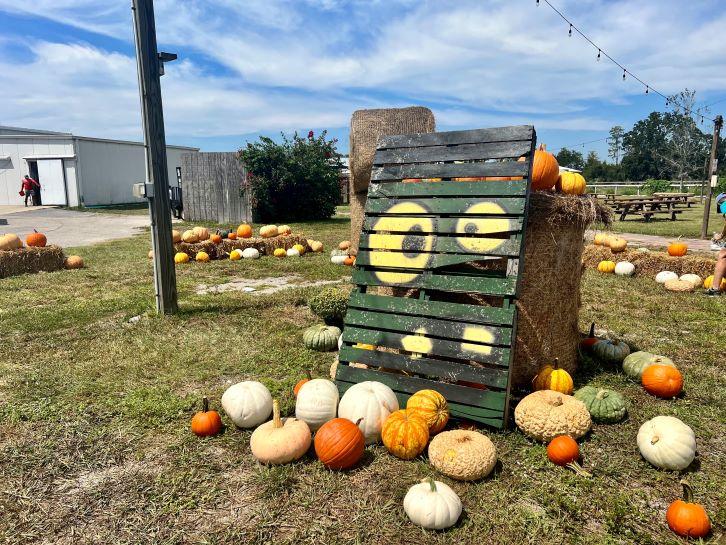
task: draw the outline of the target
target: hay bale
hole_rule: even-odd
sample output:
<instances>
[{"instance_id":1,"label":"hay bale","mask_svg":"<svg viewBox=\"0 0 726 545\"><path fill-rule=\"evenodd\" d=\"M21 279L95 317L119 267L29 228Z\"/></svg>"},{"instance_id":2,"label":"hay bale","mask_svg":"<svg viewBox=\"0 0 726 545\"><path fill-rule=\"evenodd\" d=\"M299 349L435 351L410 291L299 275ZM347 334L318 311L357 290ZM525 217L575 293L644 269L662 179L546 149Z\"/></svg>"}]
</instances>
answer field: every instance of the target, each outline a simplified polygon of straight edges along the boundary
<instances>
[{"instance_id":1,"label":"hay bale","mask_svg":"<svg viewBox=\"0 0 726 545\"><path fill-rule=\"evenodd\" d=\"M609 259L616 261L631 261L635 266L635 276L645 276L654 278L657 273L665 270L674 272L680 276L684 274L696 274L703 278L713 274L716 260L704 255L688 255L681 257L673 257L662 251L650 251L646 252L635 249L627 249L623 252L613 255L609 248L592 245L585 246L582 261L584 267L595 269L600 261Z\"/></svg>"},{"instance_id":2,"label":"hay bale","mask_svg":"<svg viewBox=\"0 0 726 545\"><path fill-rule=\"evenodd\" d=\"M364 211L367 198L367 192L351 194L349 203L350 207L351 229L351 236L350 240L351 244L351 249L357 253L359 248L360 236L364 221Z\"/></svg>"},{"instance_id":3,"label":"hay bale","mask_svg":"<svg viewBox=\"0 0 726 545\"><path fill-rule=\"evenodd\" d=\"M28 247L12 251L0 251L0 278L4 278L27 273L50 272L59 270L64 268L65 256L61 247L51 245L44 247Z\"/></svg>"},{"instance_id":4,"label":"hay bale","mask_svg":"<svg viewBox=\"0 0 726 545\"><path fill-rule=\"evenodd\" d=\"M175 251L187 253L193 260L196 256L196 252L205 251L213 259L224 259L228 258L230 253L235 249L243 250L247 248L254 247L259 251L261 255L272 255L276 248L283 248L286 250L293 247L296 244L300 244L304 247L306 251L311 251L305 236L296 234L291 234L267 238L256 237L254 238L230 240L226 239L217 245L208 240L198 243L191 244L182 242L175 244Z\"/></svg>"}]
</instances>

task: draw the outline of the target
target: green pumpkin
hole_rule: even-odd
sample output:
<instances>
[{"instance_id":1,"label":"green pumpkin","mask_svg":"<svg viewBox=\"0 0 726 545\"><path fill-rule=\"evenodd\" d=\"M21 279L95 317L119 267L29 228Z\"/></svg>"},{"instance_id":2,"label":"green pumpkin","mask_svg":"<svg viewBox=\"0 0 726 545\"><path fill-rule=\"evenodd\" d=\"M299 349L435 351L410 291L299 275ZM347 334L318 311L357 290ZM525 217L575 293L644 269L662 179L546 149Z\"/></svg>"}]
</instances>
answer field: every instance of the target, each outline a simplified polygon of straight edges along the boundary
<instances>
[{"instance_id":1,"label":"green pumpkin","mask_svg":"<svg viewBox=\"0 0 726 545\"><path fill-rule=\"evenodd\" d=\"M619 363L623 361L625 357L630 354L630 349L628 345L621 341L601 340L594 345L592 350L595 356L603 362L612 363Z\"/></svg>"},{"instance_id":2,"label":"green pumpkin","mask_svg":"<svg viewBox=\"0 0 726 545\"><path fill-rule=\"evenodd\" d=\"M341 334L341 330L337 327L320 324L311 327L306 330L303 335L303 342L305 347L312 350L324 352L332 351L337 348L338 340Z\"/></svg>"},{"instance_id":3,"label":"green pumpkin","mask_svg":"<svg viewBox=\"0 0 726 545\"><path fill-rule=\"evenodd\" d=\"M574 392L574 397L585 404L592 417L596 422L611 423L619 422L625 415L627 411L627 403L621 394L613 390L600 388L592 386L585 386Z\"/></svg>"},{"instance_id":4,"label":"green pumpkin","mask_svg":"<svg viewBox=\"0 0 726 545\"><path fill-rule=\"evenodd\" d=\"M673 361L666 357L642 351L638 351L630 354L623 360L623 370L627 376L634 380L641 381L642 374L645 369L651 365L657 364L675 367Z\"/></svg>"},{"instance_id":5,"label":"green pumpkin","mask_svg":"<svg viewBox=\"0 0 726 545\"><path fill-rule=\"evenodd\" d=\"M224 239L226 239L228 236L230 232L230 230L224 229L220 230L218 230L218 234Z\"/></svg>"}]
</instances>

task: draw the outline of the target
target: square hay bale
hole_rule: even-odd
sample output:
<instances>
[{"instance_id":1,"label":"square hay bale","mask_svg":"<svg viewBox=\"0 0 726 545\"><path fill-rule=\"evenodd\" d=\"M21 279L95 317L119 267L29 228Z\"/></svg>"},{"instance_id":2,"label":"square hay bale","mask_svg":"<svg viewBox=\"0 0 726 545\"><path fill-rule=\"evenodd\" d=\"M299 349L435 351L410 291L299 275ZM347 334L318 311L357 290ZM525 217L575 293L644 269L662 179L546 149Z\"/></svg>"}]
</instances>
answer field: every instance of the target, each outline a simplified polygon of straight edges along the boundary
<instances>
[{"instance_id":1,"label":"square hay bale","mask_svg":"<svg viewBox=\"0 0 726 545\"><path fill-rule=\"evenodd\" d=\"M175 244L175 251L187 253L191 259L195 259L197 252L204 251L209 255L211 259L226 259L233 250L238 249L242 250L252 247L257 248L261 255L272 255L275 249L279 248L288 249L297 244L301 244L307 251L311 250L304 235L294 234L266 238L256 237L252 238L232 240L226 239L217 245L208 240L202 242L191 244L182 242Z\"/></svg>"},{"instance_id":2,"label":"square hay bale","mask_svg":"<svg viewBox=\"0 0 726 545\"><path fill-rule=\"evenodd\" d=\"M12 251L0 251L0 278L4 278L17 275L29 273L48 272L56 271L64 268L65 256L61 247L51 245L44 247L28 247Z\"/></svg>"},{"instance_id":3,"label":"square hay bale","mask_svg":"<svg viewBox=\"0 0 726 545\"><path fill-rule=\"evenodd\" d=\"M716 260L705 255L691 254L681 257L673 257L662 251L643 251L636 249L627 249L623 252L614 253L608 248L591 244L585 247L582 262L585 267L596 269L599 262L604 260L621 261L629 261L635 265L635 276L648 276L654 278L657 273L665 270L674 272L679 275L688 274L696 274L703 279L713 274Z\"/></svg>"}]
</instances>

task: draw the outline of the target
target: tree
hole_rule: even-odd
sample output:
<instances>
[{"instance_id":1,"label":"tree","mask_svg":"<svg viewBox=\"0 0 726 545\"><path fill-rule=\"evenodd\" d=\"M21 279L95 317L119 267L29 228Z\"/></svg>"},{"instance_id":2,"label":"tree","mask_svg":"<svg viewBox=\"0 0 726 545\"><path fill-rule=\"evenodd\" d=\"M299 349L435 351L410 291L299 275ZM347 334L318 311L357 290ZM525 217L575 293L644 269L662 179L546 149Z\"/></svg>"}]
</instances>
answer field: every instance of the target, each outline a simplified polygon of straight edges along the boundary
<instances>
[{"instance_id":1,"label":"tree","mask_svg":"<svg viewBox=\"0 0 726 545\"><path fill-rule=\"evenodd\" d=\"M563 148L557 153L556 157L557 161L560 166L575 169L581 171L584 167L584 162L582 154L583 153L565 148Z\"/></svg>"},{"instance_id":2,"label":"tree","mask_svg":"<svg viewBox=\"0 0 726 545\"><path fill-rule=\"evenodd\" d=\"M623 147L624 153L621 166L626 179L633 180L644 180L650 178L668 178L670 171L669 167L663 158L664 151L666 144L666 131L664 118L665 114L658 112L652 112L648 117L635 123L632 129L623 135Z\"/></svg>"},{"instance_id":3,"label":"tree","mask_svg":"<svg viewBox=\"0 0 726 545\"><path fill-rule=\"evenodd\" d=\"M622 127L618 125L615 126L610 129L610 136L608 140L608 156L614 161L615 165L619 165L622 148L624 131Z\"/></svg>"}]
</instances>

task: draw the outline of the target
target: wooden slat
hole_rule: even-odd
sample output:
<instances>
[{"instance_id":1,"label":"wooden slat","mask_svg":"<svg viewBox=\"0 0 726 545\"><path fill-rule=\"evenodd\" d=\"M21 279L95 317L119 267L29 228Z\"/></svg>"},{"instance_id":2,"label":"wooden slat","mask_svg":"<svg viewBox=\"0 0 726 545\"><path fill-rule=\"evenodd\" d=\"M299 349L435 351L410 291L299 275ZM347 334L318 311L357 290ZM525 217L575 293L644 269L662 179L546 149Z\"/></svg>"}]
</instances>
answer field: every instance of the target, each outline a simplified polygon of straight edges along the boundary
<instances>
[{"instance_id":1,"label":"wooden slat","mask_svg":"<svg viewBox=\"0 0 726 545\"><path fill-rule=\"evenodd\" d=\"M378 149L446 145L454 145L470 143L510 141L522 140L531 141L534 135L534 128L530 125L523 125L495 128L414 134L408 135L393 135L381 137L378 144Z\"/></svg>"},{"instance_id":2,"label":"wooden slat","mask_svg":"<svg viewBox=\"0 0 726 545\"><path fill-rule=\"evenodd\" d=\"M501 257L490 255L452 254L432 254L431 259L421 266L421 270L433 270L451 266L486 261L502 259ZM356 263L361 267L370 266L373 260L380 263L381 257L384 252L362 250L357 254ZM385 255L390 255L390 252L386 252Z\"/></svg>"},{"instance_id":3,"label":"wooden slat","mask_svg":"<svg viewBox=\"0 0 726 545\"><path fill-rule=\"evenodd\" d=\"M467 320L476 323L499 325L511 325L513 320L514 312L513 308L508 309L475 305L423 300L411 298L386 296L353 292L349 301L349 308L355 308L375 310L417 316L440 318L460 319L465 316Z\"/></svg>"},{"instance_id":4,"label":"wooden slat","mask_svg":"<svg viewBox=\"0 0 726 545\"><path fill-rule=\"evenodd\" d=\"M509 256L514 257L519 255L520 241L515 237L504 239L500 238L440 236L427 235L433 237L432 246L432 253L469 253L474 260L477 256ZM404 242L418 242L411 237L415 237L422 242L428 236L393 234L387 235L362 233L360 239L360 248L365 248L371 250L390 250L403 252ZM411 263L412 259L402 260L401 265L386 265L392 267L399 266L403 268L409 268L404 263ZM408 252L408 256L418 256L427 252ZM380 251L376 256L381 257ZM361 261L358 265L364 265Z\"/></svg>"},{"instance_id":5,"label":"wooden slat","mask_svg":"<svg viewBox=\"0 0 726 545\"><path fill-rule=\"evenodd\" d=\"M495 198L487 199L465 198L427 199L406 200L381 198L368 200L366 204L366 214L407 215L418 215L408 207L401 207L399 211L390 209L395 205L401 203L414 203L420 206L421 215L444 214L487 216L514 215L523 215L526 202L525 198ZM491 209L491 205L497 205L501 210ZM479 208L472 208L479 204ZM486 212L481 212L486 208Z\"/></svg>"},{"instance_id":6,"label":"wooden slat","mask_svg":"<svg viewBox=\"0 0 726 545\"><path fill-rule=\"evenodd\" d=\"M343 337L344 342L370 344L419 354L453 358L504 367L509 366L509 359L510 349L498 347L485 347L479 344L451 341L427 337L423 335L413 335L365 329L354 326L349 326L344 330Z\"/></svg>"},{"instance_id":7,"label":"wooden slat","mask_svg":"<svg viewBox=\"0 0 726 545\"><path fill-rule=\"evenodd\" d=\"M491 197L500 196L522 196L526 194L527 181L522 179L517 181L446 181L427 183L407 183L401 182L371 183L368 190L368 199L399 197L450 197L473 196Z\"/></svg>"},{"instance_id":8,"label":"wooden slat","mask_svg":"<svg viewBox=\"0 0 726 545\"><path fill-rule=\"evenodd\" d=\"M480 276L452 275L444 275L423 273L414 270L408 271L391 271L381 270L375 271L356 268L353 273L352 280L354 284L373 286L391 286L420 288L463 293L472 292L509 297L515 295L516 278L499 278Z\"/></svg>"},{"instance_id":9,"label":"wooden slat","mask_svg":"<svg viewBox=\"0 0 726 545\"><path fill-rule=\"evenodd\" d=\"M404 371L415 374L441 378L451 382L466 381L485 385L492 388L505 389L507 384L507 368L476 367L470 364L449 360L445 361L422 357L413 358L402 354L362 349L344 345L340 351L340 362L357 362L371 366Z\"/></svg>"},{"instance_id":10,"label":"wooden slat","mask_svg":"<svg viewBox=\"0 0 726 545\"><path fill-rule=\"evenodd\" d=\"M407 148L380 149L375 153L373 164L377 165L390 164L423 163L428 163L440 161L479 160L512 158L517 159L530 151L531 143L526 140L521 141L499 142L468 144L449 146L426 146Z\"/></svg>"},{"instance_id":11,"label":"wooden slat","mask_svg":"<svg viewBox=\"0 0 726 545\"><path fill-rule=\"evenodd\" d=\"M412 226L416 226L417 234L439 233L465 235L478 235L499 234L522 231L523 222L521 217L511 218L496 217L489 219L484 217L471 222L471 216L453 217L437 217L430 222L432 229L428 230L429 221L422 222L420 216L398 216L386 217L385 221L381 222L381 216L375 217L366 217L363 226L363 230L369 233L383 232L388 233L410 233Z\"/></svg>"},{"instance_id":12,"label":"wooden slat","mask_svg":"<svg viewBox=\"0 0 726 545\"><path fill-rule=\"evenodd\" d=\"M476 177L527 177L529 170L528 162L508 161L499 161L497 162L463 163L429 164L425 163L383 166L373 166L371 174L371 181L401 181L402 179Z\"/></svg>"}]
</instances>

